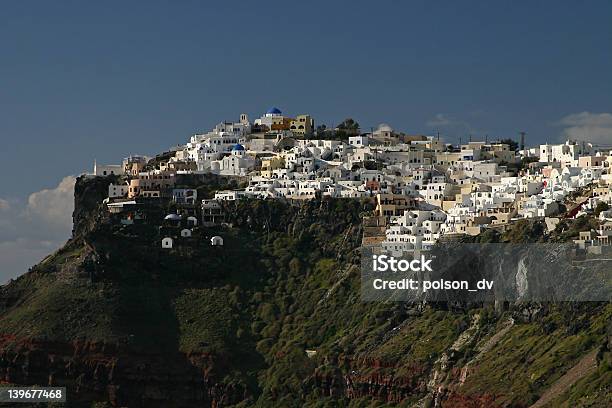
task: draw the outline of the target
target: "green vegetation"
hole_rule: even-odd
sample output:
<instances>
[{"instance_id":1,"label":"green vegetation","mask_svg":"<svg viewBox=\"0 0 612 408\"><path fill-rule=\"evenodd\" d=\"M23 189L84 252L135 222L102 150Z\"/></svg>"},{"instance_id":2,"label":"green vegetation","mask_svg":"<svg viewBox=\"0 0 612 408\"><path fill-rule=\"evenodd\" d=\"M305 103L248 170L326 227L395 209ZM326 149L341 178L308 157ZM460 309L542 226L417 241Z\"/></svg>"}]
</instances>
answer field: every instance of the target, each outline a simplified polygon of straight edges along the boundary
<instances>
[{"instance_id":1,"label":"green vegetation","mask_svg":"<svg viewBox=\"0 0 612 408\"><path fill-rule=\"evenodd\" d=\"M605 305L596 306L599 313L593 315L589 305L580 307L570 304L561 304L551 307L547 314L537 321L515 325L500 342L487 352L480 362L478 368L467 380L463 388L466 393L475 393L484 389L489 392L500 396L500 402L508 404L533 403L555 381L578 361L580 357L607 340L606 325L612 318L612 307ZM574 327L568 326L568 322L573 322Z\"/></svg>"},{"instance_id":2,"label":"green vegetation","mask_svg":"<svg viewBox=\"0 0 612 408\"><path fill-rule=\"evenodd\" d=\"M94 338L104 340L117 340L112 334L111 320L115 307L114 291L107 285L103 284L88 285L80 282L63 281L56 273L52 274L34 271L16 280L10 288L12 296L8 299L13 299L18 303L7 310L2 311L0 321L0 333L9 333L18 337L37 337L67 340L82 337ZM53 258L49 259L44 263L49 267L62 264L54 264L54 259L61 261L65 255L60 253Z\"/></svg>"},{"instance_id":3,"label":"green vegetation","mask_svg":"<svg viewBox=\"0 0 612 408\"><path fill-rule=\"evenodd\" d=\"M557 225L550 239L557 242L564 242L578 238L580 232L584 232L589 231L598 227L598 223L595 218L584 215L573 220L571 219L564 219Z\"/></svg>"},{"instance_id":4,"label":"green vegetation","mask_svg":"<svg viewBox=\"0 0 612 408\"><path fill-rule=\"evenodd\" d=\"M598 217L601 213L610 209L610 206L605 202L599 202L594 211L594 215Z\"/></svg>"},{"instance_id":5,"label":"green vegetation","mask_svg":"<svg viewBox=\"0 0 612 408\"><path fill-rule=\"evenodd\" d=\"M547 407L553 408L555 407L564 408L583 407L612 406L612 352L606 348L598 357L598 367L590 374L580 379L567 391L553 400Z\"/></svg>"},{"instance_id":6,"label":"green vegetation","mask_svg":"<svg viewBox=\"0 0 612 408\"><path fill-rule=\"evenodd\" d=\"M340 123L335 129L329 129L324 125L319 125L314 133L313 138L315 139L338 140L348 141L348 138L351 136L359 135L360 129L359 124L355 120L351 118L347 118Z\"/></svg>"},{"instance_id":7,"label":"green vegetation","mask_svg":"<svg viewBox=\"0 0 612 408\"><path fill-rule=\"evenodd\" d=\"M231 299L230 293L223 289L208 289L190 289L186 290L174 300L174 309L179 322L180 340L179 346L181 351L186 352L200 351L205 350L212 353L228 353L235 345L235 340L242 336L237 336L239 329L240 316L227 299Z\"/></svg>"}]
</instances>

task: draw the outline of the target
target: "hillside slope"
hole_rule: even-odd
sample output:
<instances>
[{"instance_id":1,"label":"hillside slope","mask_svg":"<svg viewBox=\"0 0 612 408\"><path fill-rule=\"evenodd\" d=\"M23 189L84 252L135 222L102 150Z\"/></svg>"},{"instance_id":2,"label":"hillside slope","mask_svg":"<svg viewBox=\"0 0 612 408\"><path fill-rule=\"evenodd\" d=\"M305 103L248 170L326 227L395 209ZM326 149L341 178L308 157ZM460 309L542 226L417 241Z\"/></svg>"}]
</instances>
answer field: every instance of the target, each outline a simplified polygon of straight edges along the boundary
<instances>
[{"instance_id":1,"label":"hillside slope","mask_svg":"<svg viewBox=\"0 0 612 408\"><path fill-rule=\"evenodd\" d=\"M360 298L360 251L363 215L371 212L372 204L369 200L327 199L294 204L278 201L243 201L225 204L225 226L193 229L195 234L170 250L160 248L163 218L173 207L148 209L146 224L123 225L109 221L101 204L109 179L80 178L76 184L74 237L61 249L0 290L0 383L68 386L70 406L186 407L267 406L290 407L315 406L526 407L533 404L586 354L597 349L597 368L583 381L577 380L560 401L573 401L572 406L610 406L610 326L612 307L606 303L517 304L496 311L492 305L463 305L362 302ZM520 225L521 230L507 232L506 237L540 237L537 225ZM223 247L210 246L209 239L216 234L225 238ZM207 190L218 181L208 181Z\"/></svg>"}]
</instances>

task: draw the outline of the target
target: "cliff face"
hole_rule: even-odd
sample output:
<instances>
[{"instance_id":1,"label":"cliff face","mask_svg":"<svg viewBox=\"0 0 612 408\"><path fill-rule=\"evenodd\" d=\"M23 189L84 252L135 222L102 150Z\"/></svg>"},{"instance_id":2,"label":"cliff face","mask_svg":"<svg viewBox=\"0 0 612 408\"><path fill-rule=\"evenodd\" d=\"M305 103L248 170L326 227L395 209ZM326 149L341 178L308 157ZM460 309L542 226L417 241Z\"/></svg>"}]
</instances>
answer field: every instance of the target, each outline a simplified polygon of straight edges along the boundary
<instances>
[{"instance_id":1,"label":"cliff face","mask_svg":"<svg viewBox=\"0 0 612 408\"><path fill-rule=\"evenodd\" d=\"M95 228L100 222L104 210L102 201L108 196L108 186L112 183L118 183L118 178L113 176L105 177L96 177L86 178L82 175L77 181L75 185L75 202L73 216L73 237L79 237L84 236Z\"/></svg>"},{"instance_id":2,"label":"cliff face","mask_svg":"<svg viewBox=\"0 0 612 408\"><path fill-rule=\"evenodd\" d=\"M16 341L5 336L11 343L11 347L0 355L1 378L3 382L18 384L60 385L68 387L69 393L68 399L77 405L79 400L85 405L92 401L107 401L113 406L145 406L149 407L186 406L225 406L235 404L249 398L248 391L242 387L223 383L220 378L215 378L215 367L224 364L210 355L202 353L172 353L162 354L141 352L119 344L80 340L68 342L30 339Z\"/></svg>"},{"instance_id":3,"label":"cliff face","mask_svg":"<svg viewBox=\"0 0 612 408\"><path fill-rule=\"evenodd\" d=\"M370 200L315 200L293 205L274 200L224 203L224 225L194 228L192 238L176 238L173 250L160 249L162 236L176 236L178 227L163 225L163 215L173 211L172 203L163 208L141 207L144 222L125 226L108 217L101 203L111 179L79 179L75 191L74 237L64 248L0 291L0 382L67 386L72 406L91 406L94 400L113 406L143 407L308 406L357 406L374 402L391 405L461 407L529 406L587 353L599 349L599 367L566 395L568 401L579 401L587 395L604 402L609 394L608 322L612 319L612 308L606 303L548 304L534 303L509 305L504 313L486 304L441 303L437 304L364 302L360 300L360 251L363 215L373 210ZM210 236L223 236L224 247L210 246ZM206 191L213 189L217 179L207 181Z\"/></svg>"}]
</instances>

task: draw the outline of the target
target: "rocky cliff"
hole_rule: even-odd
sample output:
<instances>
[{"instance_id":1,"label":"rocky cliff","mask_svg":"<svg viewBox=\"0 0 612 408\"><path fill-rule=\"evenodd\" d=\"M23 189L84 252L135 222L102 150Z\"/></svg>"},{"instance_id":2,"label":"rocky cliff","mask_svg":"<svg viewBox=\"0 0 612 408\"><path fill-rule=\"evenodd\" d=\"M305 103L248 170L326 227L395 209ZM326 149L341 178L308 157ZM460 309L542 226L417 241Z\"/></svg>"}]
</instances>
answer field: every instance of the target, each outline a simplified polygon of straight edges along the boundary
<instances>
[{"instance_id":1,"label":"rocky cliff","mask_svg":"<svg viewBox=\"0 0 612 408\"><path fill-rule=\"evenodd\" d=\"M144 221L128 225L108 216L101 203L110 179L80 178L75 189L74 237L64 247L0 291L0 383L67 386L70 406L97 407L355 406L482 407L531 406L584 356L595 350L597 366L556 393L549 406L607 406L610 399L610 324L612 309L608 303L507 303L497 310L489 303L433 302L404 303L362 302L360 296L360 251L363 216L372 213L371 201L328 199L292 204L280 201L243 201L224 204L224 225L193 228L193 237L180 238L177 225L164 225L163 215L174 210L173 203L139 208ZM528 229L512 236L542 238L535 226L520 226ZM163 236L175 236L175 246L169 250L160 247ZM210 236L223 236L224 247L210 246ZM527 279L537 271L527 270ZM214 187L208 180L207 192Z\"/></svg>"}]
</instances>

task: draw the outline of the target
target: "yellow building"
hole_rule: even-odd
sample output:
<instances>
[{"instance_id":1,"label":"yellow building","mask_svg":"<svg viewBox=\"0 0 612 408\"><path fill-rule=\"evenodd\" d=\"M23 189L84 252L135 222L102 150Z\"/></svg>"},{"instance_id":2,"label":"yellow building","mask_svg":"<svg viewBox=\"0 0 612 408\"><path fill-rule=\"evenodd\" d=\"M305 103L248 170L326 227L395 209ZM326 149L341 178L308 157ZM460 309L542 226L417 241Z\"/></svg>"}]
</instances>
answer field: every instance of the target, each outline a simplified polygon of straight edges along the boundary
<instances>
[{"instance_id":1,"label":"yellow building","mask_svg":"<svg viewBox=\"0 0 612 408\"><path fill-rule=\"evenodd\" d=\"M305 114L306 115L298 115L295 119L291 120L289 130L296 134L303 135L307 135L312 133L314 129L314 122L313 118L309 115Z\"/></svg>"},{"instance_id":2,"label":"yellow building","mask_svg":"<svg viewBox=\"0 0 612 408\"><path fill-rule=\"evenodd\" d=\"M294 120L288 117L272 117L271 120L270 130L275 131L289 130L290 126L293 121Z\"/></svg>"},{"instance_id":3,"label":"yellow building","mask_svg":"<svg viewBox=\"0 0 612 408\"><path fill-rule=\"evenodd\" d=\"M262 159L262 164L260 173L262 177L272 178L273 169L274 170L285 167L285 162L284 158L280 157L272 157L270 158Z\"/></svg>"},{"instance_id":4,"label":"yellow building","mask_svg":"<svg viewBox=\"0 0 612 408\"><path fill-rule=\"evenodd\" d=\"M462 154L459 152L440 152L435 154L434 160L434 164L442 166L450 166L462 160Z\"/></svg>"},{"instance_id":5,"label":"yellow building","mask_svg":"<svg viewBox=\"0 0 612 408\"><path fill-rule=\"evenodd\" d=\"M376 207L375 212L376 216L382 216L389 217L402 215L406 210L410 210L418 208L414 199L414 198L398 194L376 194Z\"/></svg>"},{"instance_id":6,"label":"yellow building","mask_svg":"<svg viewBox=\"0 0 612 408\"><path fill-rule=\"evenodd\" d=\"M491 145L488 152L491 156L491 158L497 162L515 163L516 159L516 155L515 152L510 150L510 146L508 144L500 143Z\"/></svg>"}]
</instances>

